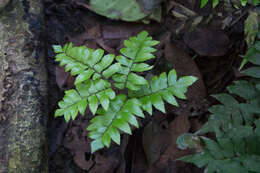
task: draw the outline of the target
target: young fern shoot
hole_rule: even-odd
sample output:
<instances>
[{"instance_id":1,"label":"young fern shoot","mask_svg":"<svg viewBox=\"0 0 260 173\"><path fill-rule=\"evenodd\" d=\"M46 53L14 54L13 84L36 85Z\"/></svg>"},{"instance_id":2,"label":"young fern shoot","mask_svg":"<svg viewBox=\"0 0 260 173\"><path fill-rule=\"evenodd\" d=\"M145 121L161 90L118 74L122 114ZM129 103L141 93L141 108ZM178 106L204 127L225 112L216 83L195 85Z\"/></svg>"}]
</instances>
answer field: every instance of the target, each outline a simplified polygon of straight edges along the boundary
<instances>
[{"instance_id":1,"label":"young fern shoot","mask_svg":"<svg viewBox=\"0 0 260 173\"><path fill-rule=\"evenodd\" d=\"M111 54L105 55L103 50L99 49L95 50L83 46L75 47L71 43L64 46L57 45L53 46L56 55L56 59L61 66L65 65L65 70L70 72L71 76L76 76L75 83L75 88L65 91L65 97L58 103L59 107L55 113L55 117L63 116L68 123L70 119L74 120L78 114L84 115L88 106L94 117L87 128L89 138L93 140L91 143L91 149L92 153L98 150L111 145L111 140L120 145L120 133L132 134L130 125L139 128L137 117L144 118L144 111L148 112L151 116L153 107L165 113L164 102L165 101L173 105L178 106L177 102L175 98L185 99L185 93L188 87L196 81L196 77L191 76L187 76L177 79L177 75L174 69L167 74L164 72L159 77L155 76L149 82L138 73L150 70L154 67L144 62L156 57L152 53L157 50L152 47L160 43L151 38L145 30L136 36L124 41L124 47L120 51L121 55L116 56ZM115 89L121 91L120 94L116 95ZM127 88L128 92L124 93Z\"/></svg>"}]
</instances>

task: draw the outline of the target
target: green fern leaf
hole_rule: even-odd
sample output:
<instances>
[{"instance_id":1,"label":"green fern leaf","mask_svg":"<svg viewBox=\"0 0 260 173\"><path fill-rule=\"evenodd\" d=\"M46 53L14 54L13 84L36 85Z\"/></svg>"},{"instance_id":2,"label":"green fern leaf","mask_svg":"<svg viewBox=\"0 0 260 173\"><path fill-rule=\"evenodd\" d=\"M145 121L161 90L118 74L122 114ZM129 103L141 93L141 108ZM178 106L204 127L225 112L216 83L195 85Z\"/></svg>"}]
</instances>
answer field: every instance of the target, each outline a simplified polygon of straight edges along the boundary
<instances>
[{"instance_id":1,"label":"green fern leaf","mask_svg":"<svg viewBox=\"0 0 260 173\"><path fill-rule=\"evenodd\" d=\"M240 71L248 61L256 65L260 65L260 41L256 41L254 45L253 45L249 48L244 56L241 56L244 58L239 68Z\"/></svg>"},{"instance_id":2,"label":"green fern leaf","mask_svg":"<svg viewBox=\"0 0 260 173\"><path fill-rule=\"evenodd\" d=\"M201 6L199 7L203 8L208 2L208 0L201 0Z\"/></svg>"},{"instance_id":3,"label":"green fern leaf","mask_svg":"<svg viewBox=\"0 0 260 173\"><path fill-rule=\"evenodd\" d=\"M78 84L92 78L94 80L98 79L102 77L106 79L107 79L118 71L119 71L120 67L120 63L118 63L111 65L115 57L114 55L110 54L103 56L104 54L104 50L100 49L95 50L88 48L84 46L77 47L73 47L72 43L68 44L67 44L62 48L61 46L57 45L53 46L54 50L57 55L56 56L56 61L59 61L61 66L65 65L65 70L70 72L72 76L77 75L75 82L75 84Z\"/></svg>"},{"instance_id":4,"label":"green fern leaf","mask_svg":"<svg viewBox=\"0 0 260 173\"><path fill-rule=\"evenodd\" d=\"M249 68L243 71L243 73L249 76L256 78L260 78L260 67L253 67Z\"/></svg>"},{"instance_id":5,"label":"green fern leaf","mask_svg":"<svg viewBox=\"0 0 260 173\"><path fill-rule=\"evenodd\" d=\"M218 172L243 173L260 172L260 165L259 167L260 155L259 147L260 139L260 101L259 78L260 78L259 57L260 45L258 41L256 44L249 48L241 67L248 61L256 65L248 69L243 72L253 79L249 81L242 80L240 81L236 81L234 85L228 86L228 90L230 94L222 94L212 95L222 104L215 105L209 108L209 112L212 113L207 121L199 131L191 135L180 136L177 141L179 146L183 149L194 146L192 142L195 137L203 140L204 144L200 144L199 150L202 152L197 154L180 158L180 160L193 163L199 167L206 166L206 172ZM216 140L208 140L204 137L197 136L195 135L208 133L213 131L216 135Z\"/></svg>"},{"instance_id":6,"label":"green fern leaf","mask_svg":"<svg viewBox=\"0 0 260 173\"><path fill-rule=\"evenodd\" d=\"M106 110L108 109L110 101L111 100L115 98L115 93L111 88L111 84L105 80L101 79L99 79L94 81L90 80L84 82L76 85L76 89L72 89L65 92L65 95L62 101L59 102L59 105L60 109L57 109L55 113L55 117L61 116L64 115L64 117L67 122L71 119L74 120L78 113L78 112L82 115L84 115L85 110L88 104L92 113L95 114L97 110L99 101L101 103L102 107Z\"/></svg>"},{"instance_id":7,"label":"green fern leaf","mask_svg":"<svg viewBox=\"0 0 260 173\"><path fill-rule=\"evenodd\" d=\"M152 38L148 36L148 32L144 31L140 33L135 37L130 37L130 39L124 41L125 48L123 48L119 51L122 55L116 57L116 59L122 66L118 73L112 77L115 82L115 86L120 89L127 88L131 90L139 90L141 85L146 85L147 83L146 79L145 79L141 76L137 75L136 72L143 72L151 69L154 67L144 63L144 62L150 59L154 58L154 56L155 55L151 54L157 50L151 47L154 46L158 44L160 42L152 40Z\"/></svg>"},{"instance_id":8,"label":"green fern leaf","mask_svg":"<svg viewBox=\"0 0 260 173\"><path fill-rule=\"evenodd\" d=\"M98 116L95 116L91 121L91 125L89 125L87 129L89 132L89 137L94 141L91 143L99 143L99 147L91 147L92 153L101 148L110 146L111 140L120 145L120 133L118 130L131 135L131 129L129 125L130 124L138 128L138 122L135 116L141 117L145 117L141 109L141 103L136 99L127 99L126 95L121 94L116 96L116 97L111 103L111 105L108 110L100 109L98 111Z\"/></svg>"},{"instance_id":9,"label":"green fern leaf","mask_svg":"<svg viewBox=\"0 0 260 173\"><path fill-rule=\"evenodd\" d=\"M199 153L195 154L182 157L176 160L186 161L185 162L196 164L195 165L200 168L201 168L207 165L207 163L208 165L210 161L213 160L212 156L206 151L202 153Z\"/></svg>"},{"instance_id":10,"label":"green fern leaf","mask_svg":"<svg viewBox=\"0 0 260 173\"><path fill-rule=\"evenodd\" d=\"M257 95L257 91L253 84L247 81L241 80L240 81L236 81L235 80L234 85L231 85L227 87L227 88L229 92L229 93L238 95L239 96L247 100L250 100L256 97Z\"/></svg>"},{"instance_id":11,"label":"green fern leaf","mask_svg":"<svg viewBox=\"0 0 260 173\"><path fill-rule=\"evenodd\" d=\"M177 80L177 75L175 70L170 71L169 74L163 73L158 77L154 76L148 84L146 79L137 73L148 71L154 67L144 62L154 58L153 52L157 50L152 47L160 42L154 41L149 37L147 32L143 31L135 37L132 37L124 42L125 47L120 50L121 55L116 57L110 54L104 56L104 51L100 49L95 50L84 47L86 46L75 47L70 43L62 47L58 45L52 46L56 54L56 61L59 61L61 66L65 65L65 70L70 72L71 75L76 76L75 85L75 89L67 90L63 99L59 103L59 109L56 110L55 117L64 116L67 123L70 119L74 120L78 114L84 115L86 108L89 107L90 111L95 115L87 129L89 132L89 137L94 140L91 143L91 149L92 153L105 147L109 147L112 141L120 145L120 133L132 134L131 126L139 128L137 117L144 118L144 110L152 115L152 106L165 113L164 100L172 105L179 106L175 97L182 99L186 98L184 94L189 86L196 81L196 77L188 76L182 77ZM112 88L124 89L128 89L128 95L120 94L116 96ZM113 81L108 80L111 76ZM117 62L113 63L115 59Z\"/></svg>"},{"instance_id":12,"label":"green fern leaf","mask_svg":"<svg viewBox=\"0 0 260 173\"><path fill-rule=\"evenodd\" d=\"M185 93L186 93L188 87L194 83L197 79L195 77L189 76L181 77L181 78L177 80L177 75L175 70L171 70L167 76L165 72L160 75L159 77L155 76L152 78L151 82L147 85L142 86L142 88L138 91L134 91L136 92L129 91L130 98L131 97L137 97L140 101L142 104L142 109L146 110L151 116L152 114L152 106L153 106L157 109L165 113L164 103L163 100L164 100L170 104L177 106L178 106L178 104L174 96L181 99L186 99Z\"/></svg>"}]
</instances>

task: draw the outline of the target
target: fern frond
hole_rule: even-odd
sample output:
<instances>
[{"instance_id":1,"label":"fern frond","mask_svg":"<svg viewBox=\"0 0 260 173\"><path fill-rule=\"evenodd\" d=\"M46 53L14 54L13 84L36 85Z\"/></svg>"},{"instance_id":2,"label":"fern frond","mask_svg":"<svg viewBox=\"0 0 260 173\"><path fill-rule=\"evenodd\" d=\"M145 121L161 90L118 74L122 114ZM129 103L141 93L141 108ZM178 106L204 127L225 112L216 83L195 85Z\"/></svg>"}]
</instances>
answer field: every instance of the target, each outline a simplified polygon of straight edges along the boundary
<instances>
[{"instance_id":1,"label":"fern frond","mask_svg":"<svg viewBox=\"0 0 260 173\"><path fill-rule=\"evenodd\" d=\"M215 132L217 137L230 136L231 138L236 137L245 137L250 134L251 129L250 131L249 125L252 125L254 118L255 115L260 114L260 109L259 105L251 103L240 103L232 96L228 94L217 94L219 95L214 95L215 98L223 104L221 105L215 105L208 109L212 114L209 119L207 123L198 131L198 135L199 134L210 132ZM244 121L245 123L247 126L244 125Z\"/></svg>"},{"instance_id":2,"label":"fern frond","mask_svg":"<svg viewBox=\"0 0 260 173\"><path fill-rule=\"evenodd\" d=\"M170 104L177 106L178 106L178 104L174 96L181 99L186 99L185 93L186 93L188 87L194 83L197 79L196 77L190 76L186 76L182 77L177 80L177 74L175 70L174 69L169 72L168 77L165 72L163 73L158 77L159 76L154 76L148 85L144 85L139 91L134 91L136 92L129 91L129 93L130 97L134 97L138 98L142 105L142 109L146 110L151 116L152 114L152 106L153 106L157 109L165 113L165 109L163 100L164 100Z\"/></svg>"},{"instance_id":3,"label":"fern frond","mask_svg":"<svg viewBox=\"0 0 260 173\"><path fill-rule=\"evenodd\" d=\"M244 56L241 56L244 58L239 68L240 71L248 61L252 63L252 64L259 65L260 65L260 41L256 41L254 45L253 45L249 48Z\"/></svg>"},{"instance_id":4,"label":"fern frond","mask_svg":"<svg viewBox=\"0 0 260 173\"><path fill-rule=\"evenodd\" d=\"M106 111L108 109L110 101L111 100L115 98L115 93L112 89L110 83L105 80L101 79L98 79L94 81L90 80L84 82L76 85L76 89L72 89L67 91L65 91L65 95L63 99L58 104L60 108L56 110L55 114L55 118L56 117L64 115L64 117L67 123L70 119L74 120L79 112L83 116L87 106L88 104L92 113L95 114L97 110L99 102Z\"/></svg>"},{"instance_id":5,"label":"fern frond","mask_svg":"<svg viewBox=\"0 0 260 173\"><path fill-rule=\"evenodd\" d=\"M233 85L226 87L229 93L213 95L220 103L209 108L210 116L207 123L205 123L201 129L194 134L189 135L185 134L179 137L177 141L179 146L184 149L191 147L199 148L201 153L183 157L178 160L193 163L199 167L206 167L206 172L220 172L227 173L225 172L236 173L240 172L243 173L260 172L260 168L259 164L260 158L260 152L259 148L260 140L260 69L260 43L259 41L249 48L241 67L248 61L255 65L243 71L247 75L252 79L249 81L242 80L236 81ZM213 131L216 135L216 140L212 140L198 135L207 133Z\"/></svg>"},{"instance_id":6,"label":"fern frond","mask_svg":"<svg viewBox=\"0 0 260 173\"><path fill-rule=\"evenodd\" d=\"M91 149L92 153L100 149L105 147L109 147L112 139L115 143L120 144L120 134L119 130L127 134L131 134L131 129L129 125L130 124L138 128L138 122L136 116L144 118L144 115L141 109L141 103L136 99L127 99L126 95L121 94L116 96L116 97L111 103L111 105L108 110L100 109L98 111L98 116L95 116L91 121L91 125L89 125L87 129L89 132L89 137L93 140L91 144Z\"/></svg>"},{"instance_id":7,"label":"fern frond","mask_svg":"<svg viewBox=\"0 0 260 173\"><path fill-rule=\"evenodd\" d=\"M196 77L188 76L182 77L177 80L176 70L169 71L169 74L163 73L158 77L153 77L150 83L138 73L150 70L154 67L144 62L154 58L153 52L157 50L152 47L160 42L154 41L149 37L147 32L143 31L135 37L132 37L124 42L125 47L120 50L121 55L116 57L110 54L104 56L104 51L100 49L95 50L84 47L86 46L73 47L71 43L62 47L58 45L53 46L56 56L56 61L59 61L61 66L65 65L65 70L70 71L71 75L76 76L75 85L75 89L67 90L63 99L59 103L59 109L56 110L55 117L64 116L67 123L70 119L74 120L78 114L84 115L86 108L89 107L90 111L95 115L87 129L89 132L89 137L94 140L91 143L91 149L92 153L102 148L110 146L111 140L120 145L120 132L132 134L130 125L139 128L137 117L144 118L144 110L152 114L152 105L157 109L165 112L164 104L163 100L176 106L178 105L175 97L185 99L185 93L190 85L196 81ZM120 94L116 96L112 88L124 89L128 89L128 95ZM114 81L108 81L111 76ZM117 63L112 64L115 58ZM99 103L101 106L99 109Z\"/></svg>"},{"instance_id":8,"label":"fern frond","mask_svg":"<svg viewBox=\"0 0 260 173\"><path fill-rule=\"evenodd\" d=\"M65 65L65 71L70 71L71 75L73 76L78 75L75 80L75 84L78 84L89 79L95 80L100 78L107 79L118 71L119 71L120 67L120 63L116 63L112 65L111 65L114 60L115 56L116 55L108 54L104 56L104 50L100 49L95 50L85 47L87 46L73 47L72 43L70 43L65 45L62 47L58 45L53 46L54 50L57 55L56 56L56 61L59 61L61 66Z\"/></svg>"},{"instance_id":9,"label":"fern frond","mask_svg":"<svg viewBox=\"0 0 260 173\"><path fill-rule=\"evenodd\" d=\"M130 37L130 39L124 41L125 48L123 48L119 51L122 55L116 57L116 60L121 64L122 64L121 68L119 72L113 76L113 80L115 81L115 86L120 89L129 88L127 89L134 90L139 90L141 86L147 84L147 81L141 76L136 74L136 72L143 72L151 69L154 67L144 63L144 62L155 57L152 53L156 51L156 49L151 47L156 45L160 42L152 40L152 38L148 36L147 32L144 31L140 33L135 37Z\"/></svg>"}]
</instances>

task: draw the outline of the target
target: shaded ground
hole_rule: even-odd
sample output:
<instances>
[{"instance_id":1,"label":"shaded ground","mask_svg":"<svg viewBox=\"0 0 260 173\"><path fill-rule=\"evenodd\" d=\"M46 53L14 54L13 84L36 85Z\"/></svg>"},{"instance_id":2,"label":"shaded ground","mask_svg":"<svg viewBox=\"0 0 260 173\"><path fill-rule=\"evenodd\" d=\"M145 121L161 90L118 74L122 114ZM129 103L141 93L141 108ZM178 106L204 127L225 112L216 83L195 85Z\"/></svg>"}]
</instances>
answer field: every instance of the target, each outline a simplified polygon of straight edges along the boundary
<instances>
[{"instance_id":1,"label":"shaded ground","mask_svg":"<svg viewBox=\"0 0 260 173\"><path fill-rule=\"evenodd\" d=\"M176 17L175 12L183 13L183 7L169 0L163 4L165 9L161 24L154 22L148 24L113 21L97 15L85 8L79 1L59 0L45 0L45 7L47 31L47 52L49 83L49 104L50 112L49 127L50 173L82 173L86 172L95 173L160 173L170 173L174 172L189 173L204 172L191 165L174 160L193 151L182 151L176 148L176 138L181 134L187 132L196 132L208 118L207 108L215 102L208 96L215 93L223 92L225 87L236 78L236 70L240 60L238 56L243 53L243 22L245 17L241 13L233 13L222 6L217 9L213 10L208 7L200 10L198 1L187 0L179 2L185 7L193 11L197 15L193 16L188 15L186 19ZM179 75L193 75L199 77L199 81L187 92L188 101L180 101L180 107L178 108L167 105L167 116L159 112L155 112L153 117L147 116L147 118L141 121L142 127L134 132L133 136L123 136L122 146L112 145L110 149L104 150L91 155L86 129L92 116L88 111L84 117L80 117L67 125L63 119L53 119L54 112L57 107L57 103L63 96L64 90L73 87L73 78L54 62L54 54L50 45L72 42L76 45L86 45L92 48L103 48L109 53L117 53L122 46L122 41L145 29L157 40L161 41L156 54L157 59L151 62L155 67L151 73L155 74L175 68ZM193 32L189 32L191 25L198 17L202 17L202 21ZM227 24L223 22L231 15L233 23Z\"/></svg>"}]
</instances>

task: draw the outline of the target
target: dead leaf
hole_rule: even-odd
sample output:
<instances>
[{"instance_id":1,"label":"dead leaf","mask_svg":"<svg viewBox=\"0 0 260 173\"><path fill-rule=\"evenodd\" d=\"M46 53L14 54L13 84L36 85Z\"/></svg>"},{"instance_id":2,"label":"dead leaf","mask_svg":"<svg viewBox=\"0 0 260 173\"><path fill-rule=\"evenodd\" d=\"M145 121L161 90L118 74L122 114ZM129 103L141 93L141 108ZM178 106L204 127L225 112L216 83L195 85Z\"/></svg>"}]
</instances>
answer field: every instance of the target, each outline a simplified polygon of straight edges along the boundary
<instances>
[{"instance_id":1,"label":"dead leaf","mask_svg":"<svg viewBox=\"0 0 260 173\"><path fill-rule=\"evenodd\" d=\"M104 25L102 31L102 35L104 39L127 39L132 36L136 35L140 32L144 30L146 30L150 33L148 34L152 34L159 31L160 25L156 23L151 24L153 25L149 25L134 23L114 23L116 24Z\"/></svg>"},{"instance_id":2,"label":"dead leaf","mask_svg":"<svg viewBox=\"0 0 260 173\"><path fill-rule=\"evenodd\" d=\"M63 143L64 146L69 149L73 156L73 159L76 164L82 169L84 170L88 170L93 166L94 162L90 159L91 160L86 160L85 154L90 153L91 153L90 145L90 141L88 140L87 139L87 132L83 129L80 127L76 126L69 129L69 130L66 134ZM79 133L81 130L81 135L79 135Z\"/></svg>"},{"instance_id":3,"label":"dead leaf","mask_svg":"<svg viewBox=\"0 0 260 173\"><path fill-rule=\"evenodd\" d=\"M101 38L102 37L101 32L100 25L98 24L92 27L87 30L88 36L89 37L93 38L94 39Z\"/></svg>"},{"instance_id":4,"label":"dead leaf","mask_svg":"<svg viewBox=\"0 0 260 173\"><path fill-rule=\"evenodd\" d=\"M167 146L169 142L169 133L165 130L164 130L154 121L149 122L144 129L143 136L143 146L146 156L149 167L153 165L160 157L161 153L163 153Z\"/></svg>"},{"instance_id":5,"label":"dead leaf","mask_svg":"<svg viewBox=\"0 0 260 173\"><path fill-rule=\"evenodd\" d=\"M164 172L176 172L177 168L177 167L181 166L185 163L181 163L175 162L175 159L181 157L190 153L190 151L178 149L176 142L177 138L182 134L188 132L190 128L190 123L188 117L188 113L183 111L182 115L177 116L168 126L169 126L167 130L169 134L168 138L169 144L166 149L160 157L160 158L156 163L152 169L151 167L148 171L149 173Z\"/></svg>"},{"instance_id":6,"label":"dead leaf","mask_svg":"<svg viewBox=\"0 0 260 173\"><path fill-rule=\"evenodd\" d=\"M187 45L197 53L202 56L222 56L226 54L228 50L229 43L229 39L227 35L222 31L218 30L213 30L197 28L193 31L189 32L186 32L184 36L184 41L186 45Z\"/></svg>"},{"instance_id":7,"label":"dead leaf","mask_svg":"<svg viewBox=\"0 0 260 173\"><path fill-rule=\"evenodd\" d=\"M107 51L107 52L111 54L115 54L116 52L116 50L107 45L103 39L97 39L96 41L100 47Z\"/></svg>"},{"instance_id":8,"label":"dead leaf","mask_svg":"<svg viewBox=\"0 0 260 173\"><path fill-rule=\"evenodd\" d=\"M188 100L195 100L199 102L204 99L207 95L206 87L205 87L201 73L196 64L187 53L184 52L184 50L177 47L171 42L170 37L171 37L170 33L167 33L167 34L163 40L163 41L165 45L164 54L166 59L171 62L174 68L177 72L178 76L184 76L191 75L196 77L199 79L191 86L190 86L186 95Z\"/></svg>"},{"instance_id":9,"label":"dead leaf","mask_svg":"<svg viewBox=\"0 0 260 173\"><path fill-rule=\"evenodd\" d=\"M74 77L71 76L69 72L65 72L65 68L64 67L56 66L55 73L56 78L56 82L60 89L65 90L72 88L74 84L74 79L75 81Z\"/></svg>"}]
</instances>

